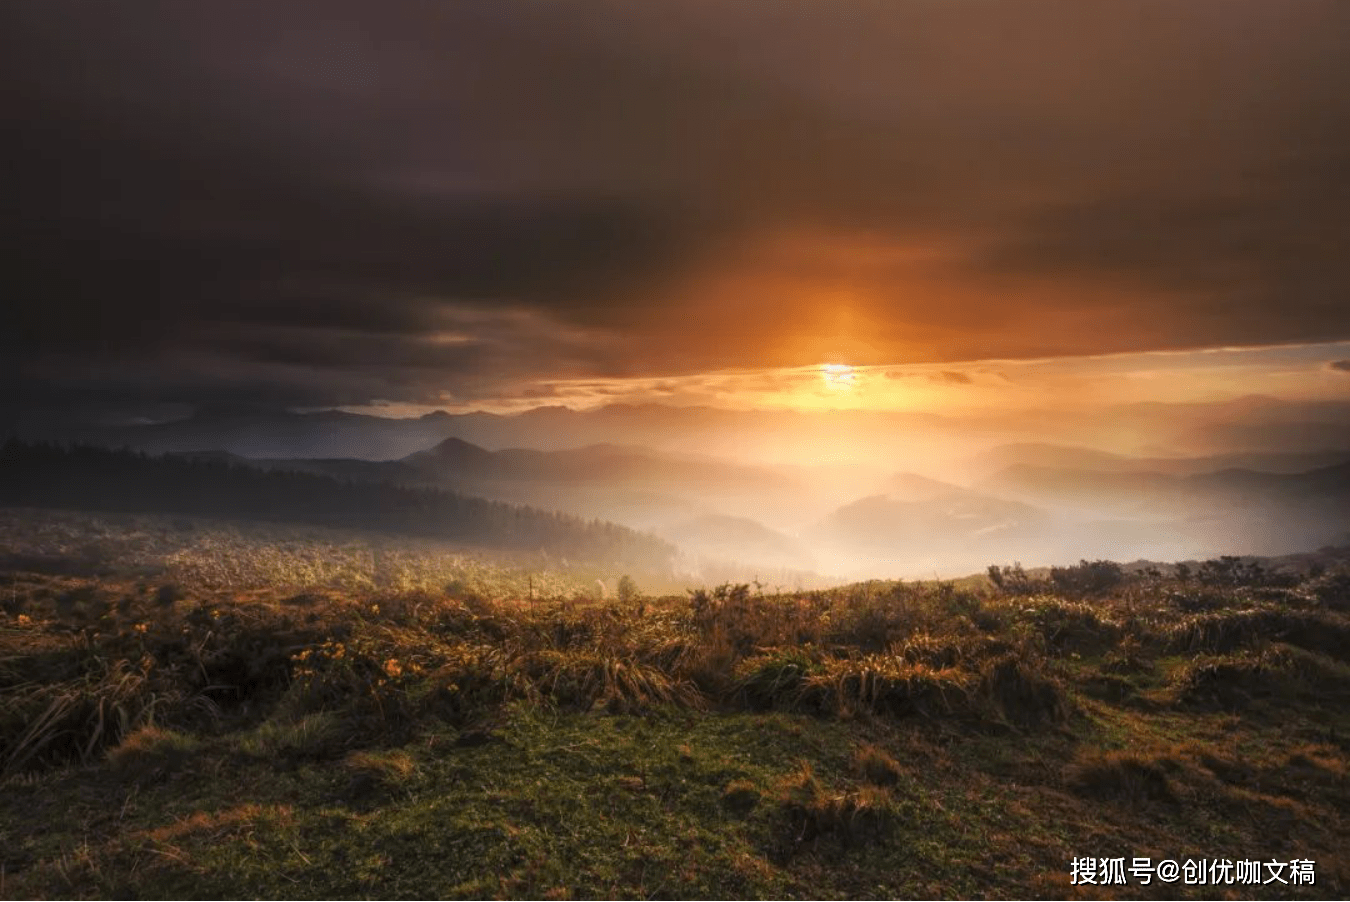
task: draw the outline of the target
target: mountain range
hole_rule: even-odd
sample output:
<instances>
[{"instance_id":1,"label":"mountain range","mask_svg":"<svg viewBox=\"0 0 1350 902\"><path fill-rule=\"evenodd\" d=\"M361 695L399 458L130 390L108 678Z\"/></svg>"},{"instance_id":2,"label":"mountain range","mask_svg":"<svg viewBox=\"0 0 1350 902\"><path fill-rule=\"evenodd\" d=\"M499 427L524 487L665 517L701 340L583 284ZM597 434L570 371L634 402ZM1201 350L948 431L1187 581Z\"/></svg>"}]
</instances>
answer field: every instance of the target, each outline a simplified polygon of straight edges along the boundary
<instances>
[{"instance_id":1,"label":"mountain range","mask_svg":"<svg viewBox=\"0 0 1350 902\"><path fill-rule=\"evenodd\" d=\"M695 558L780 568L873 576L966 572L999 561L1058 562L1090 557L1177 559L1229 553L1280 554L1346 540L1350 530L1350 454L1339 447L1239 446L1201 455L1173 445L1145 455L1103 445L997 439L1014 433L1011 417L986 416L979 446L944 444L944 437L971 425L957 415L737 411L645 405L581 411L545 407L518 415L437 413L402 421L336 411L309 413L208 410L186 420L95 430L98 442L274 470L300 471L355 482L437 489L613 522L655 533ZM1113 420L1119 432L1167 422L1179 431L1240 426L1276 431L1350 415L1335 403L1302 404L1253 397L1208 405L1128 405L1088 417ZM804 463L761 453L775 443L792 447L808 438L816 450ZM1047 424L1032 414L1020 427L1040 437Z\"/></svg>"}]
</instances>

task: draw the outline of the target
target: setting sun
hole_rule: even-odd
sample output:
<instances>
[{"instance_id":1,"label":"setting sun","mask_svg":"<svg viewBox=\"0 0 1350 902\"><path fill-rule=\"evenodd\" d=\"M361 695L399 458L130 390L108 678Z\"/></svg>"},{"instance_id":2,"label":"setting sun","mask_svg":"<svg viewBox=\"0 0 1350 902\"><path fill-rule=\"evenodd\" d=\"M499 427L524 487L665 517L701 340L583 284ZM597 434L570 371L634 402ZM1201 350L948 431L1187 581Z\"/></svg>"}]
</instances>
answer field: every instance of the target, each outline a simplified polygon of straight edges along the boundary
<instances>
[{"instance_id":1,"label":"setting sun","mask_svg":"<svg viewBox=\"0 0 1350 902\"><path fill-rule=\"evenodd\" d=\"M856 375L853 367L846 364L821 364L821 372L825 385L829 388L839 390L850 390L856 382Z\"/></svg>"}]
</instances>

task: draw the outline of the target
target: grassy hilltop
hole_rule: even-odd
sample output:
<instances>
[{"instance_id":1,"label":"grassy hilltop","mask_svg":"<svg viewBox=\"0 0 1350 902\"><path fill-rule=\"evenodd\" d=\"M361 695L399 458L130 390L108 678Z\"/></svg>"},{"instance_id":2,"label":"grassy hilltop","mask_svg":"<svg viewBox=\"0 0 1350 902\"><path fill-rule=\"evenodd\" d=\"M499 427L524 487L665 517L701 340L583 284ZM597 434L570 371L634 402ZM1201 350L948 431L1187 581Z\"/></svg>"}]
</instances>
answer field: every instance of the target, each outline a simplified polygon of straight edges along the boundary
<instances>
[{"instance_id":1,"label":"grassy hilltop","mask_svg":"<svg viewBox=\"0 0 1350 902\"><path fill-rule=\"evenodd\" d=\"M60 566L84 553L52 529L25 536L0 585L0 895L8 897L721 896L1335 896L1350 888L1350 577L1338 566L1295 574L1227 561L1181 573L1126 573L1101 563L1036 575L1010 569L959 584L866 583L830 591L774 595L737 585L679 596L587 600L565 573L530 600L516 583L468 582L425 567L423 582L327 579L322 559L297 576L265 562L220 559L252 579L110 553L100 565ZM1070 886L1070 860L1080 857L1315 859L1315 887Z\"/></svg>"}]
</instances>

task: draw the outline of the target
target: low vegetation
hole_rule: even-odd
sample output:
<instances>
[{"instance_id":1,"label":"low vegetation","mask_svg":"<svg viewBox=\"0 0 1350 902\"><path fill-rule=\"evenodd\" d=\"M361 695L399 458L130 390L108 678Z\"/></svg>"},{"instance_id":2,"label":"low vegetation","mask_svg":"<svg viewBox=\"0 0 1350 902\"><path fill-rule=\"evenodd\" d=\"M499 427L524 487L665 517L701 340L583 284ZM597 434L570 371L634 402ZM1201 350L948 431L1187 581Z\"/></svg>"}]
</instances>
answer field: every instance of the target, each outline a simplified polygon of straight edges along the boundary
<instances>
[{"instance_id":1,"label":"low vegetation","mask_svg":"<svg viewBox=\"0 0 1350 902\"><path fill-rule=\"evenodd\" d=\"M1089 563L1037 584L1031 577L943 584L866 583L823 592L766 595L743 584L652 598L631 578L616 598L468 591L461 585L407 587L235 584L138 569L134 559L92 575L13 567L5 574L0 659L0 894L19 897L380 896L514 897L673 896L1065 896L1094 890L1069 884L1074 857L1315 859L1316 887L1280 887L1282 894L1340 895L1350 888L1350 618L1340 566L1274 580L1245 568L1221 587L1187 575L1125 572ZM1120 895L1213 895L1213 887L1128 885ZM1271 887L1233 887L1231 894L1263 898Z\"/></svg>"}]
</instances>

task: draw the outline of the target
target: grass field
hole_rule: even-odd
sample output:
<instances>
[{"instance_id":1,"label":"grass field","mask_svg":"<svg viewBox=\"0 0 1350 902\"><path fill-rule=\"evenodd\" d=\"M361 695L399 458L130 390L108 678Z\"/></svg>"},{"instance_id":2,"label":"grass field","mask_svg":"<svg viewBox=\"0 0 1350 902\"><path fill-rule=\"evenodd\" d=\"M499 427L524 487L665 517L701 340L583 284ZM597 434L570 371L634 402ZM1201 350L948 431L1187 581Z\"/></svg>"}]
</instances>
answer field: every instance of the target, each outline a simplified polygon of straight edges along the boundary
<instances>
[{"instance_id":1,"label":"grass field","mask_svg":"<svg viewBox=\"0 0 1350 902\"><path fill-rule=\"evenodd\" d=\"M867 583L824 592L765 596L744 585L666 597L583 598L588 577L525 576L537 599L526 597L507 562L479 563L479 578L429 568L421 579L345 580L362 569L335 543L331 556L273 534L227 536L148 519L101 529L94 553L74 520L29 524L10 513L0 621L0 897L699 897L1014 896L1258 898L1343 896L1350 884L1350 576L1335 566L1314 575L1215 566L1184 578L1143 573L1108 581L1020 578L999 588L982 579L955 584ZM1093 858L1314 860L1316 884L1072 886L1071 860ZM288 563L310 553L310 571Z\"/></svg>"}]
</instances>

